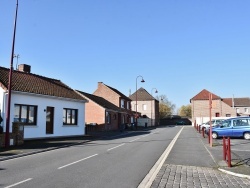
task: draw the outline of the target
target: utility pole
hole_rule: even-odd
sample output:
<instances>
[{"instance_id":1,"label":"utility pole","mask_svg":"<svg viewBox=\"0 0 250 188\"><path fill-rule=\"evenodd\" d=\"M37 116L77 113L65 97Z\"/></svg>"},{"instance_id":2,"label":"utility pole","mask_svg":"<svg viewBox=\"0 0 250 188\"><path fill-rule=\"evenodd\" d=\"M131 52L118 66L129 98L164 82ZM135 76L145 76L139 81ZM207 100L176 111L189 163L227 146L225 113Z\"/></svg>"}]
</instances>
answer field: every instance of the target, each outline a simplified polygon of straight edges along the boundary
<instances>
[{"instance_id":1,"label":"utility pole","mask_svg":"<svg viewBox=\"0 0 250 188\"><path fill-rule=\"evenodd\" d=\"M5 146L6 148L9 147L10 142L9 135L10 119L10 115L11 99L11 91L12 77L13 67L14 51L15 43L16 27L17 16L18 8L18 0L16 0L16 7L14 23L14 30L13 35L12 48L11 57L10 68L9 75L8 92L8 98L7 107L6 124L5 141Z\"/></svg>"}]
</instances>

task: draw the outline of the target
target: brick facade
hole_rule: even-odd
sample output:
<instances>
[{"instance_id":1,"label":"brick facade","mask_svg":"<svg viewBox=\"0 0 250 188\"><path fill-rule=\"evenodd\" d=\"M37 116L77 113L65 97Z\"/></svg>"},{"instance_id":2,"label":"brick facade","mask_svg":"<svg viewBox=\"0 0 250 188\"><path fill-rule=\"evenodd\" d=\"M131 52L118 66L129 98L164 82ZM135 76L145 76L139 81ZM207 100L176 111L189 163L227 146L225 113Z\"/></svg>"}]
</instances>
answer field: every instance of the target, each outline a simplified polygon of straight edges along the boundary
<instances>
[{"instance_id":1,"label":"brick facade","mask_svg":"<svg viewBox=\"0 0 250 188\"><path fill-rule=\"evenodd\" d=\"M208 117L210 116L209 103L209 96L210 92L206 90L202 90L202 91L190 100L192 109L192 121L193 123L196 119L197 118ZM216 95L211 93L213 97L212 102L211 116L214 117L233 117L237 116L235 108L232 107L229 102L221 98Z\"/></svg>"},{"instance_id":2,"label":"brick facade","mask_svg":"<svg viewBox=\"0 0 250 188\"><path fill-rule=\"evenodd\" d=\"M98 83L98 87L96 90L93 94L89 94L81 91L77 91L79 94L88 99L88 103L86 103L85 116L86 124L97 124L98 127L103 127L100 129L105 130L114 130L119 129L122 125L131 123L131 119L132 113L130 108L131 106L131 100L127 97L117 90L109 86L108 86L101 82ZM121 101L123 101L123 105L121 105Z\"/></svg>"},{"instance_id":3,"label":"brick facade","mask_svg":"<svg viewBox=\"0 0 250 188\"><path fill-rule=\"evenodd\" d=\"M120 107L120 96L115 92L109 88L101 82L98 82L98 86L97 90L93 93L94 95L102 97L115 105L119 107Z\"/></svg>"}]
</instances>

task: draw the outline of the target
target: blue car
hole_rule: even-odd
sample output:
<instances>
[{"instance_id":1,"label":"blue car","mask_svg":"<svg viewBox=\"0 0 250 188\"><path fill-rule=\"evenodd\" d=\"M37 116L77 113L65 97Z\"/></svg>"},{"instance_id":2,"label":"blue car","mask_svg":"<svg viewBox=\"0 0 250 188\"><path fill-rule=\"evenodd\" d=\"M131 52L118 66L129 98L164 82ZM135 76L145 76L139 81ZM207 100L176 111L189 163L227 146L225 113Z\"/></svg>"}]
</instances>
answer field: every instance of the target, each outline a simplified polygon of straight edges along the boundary
<instances>
[{"instance_id":1,"label":"blue car","mask_svg":"<svg viewBox=\"0 0 250 188\"><path fill-rule=\"evenodd\" d=\"M250 138L250 117L238 117L236 118L231 118L223 121L219 124L212 128L212 138L216 139L216 138L225 136L232 137L244 137L244 138L249 140Z\"/></svg>"}]
</instances>

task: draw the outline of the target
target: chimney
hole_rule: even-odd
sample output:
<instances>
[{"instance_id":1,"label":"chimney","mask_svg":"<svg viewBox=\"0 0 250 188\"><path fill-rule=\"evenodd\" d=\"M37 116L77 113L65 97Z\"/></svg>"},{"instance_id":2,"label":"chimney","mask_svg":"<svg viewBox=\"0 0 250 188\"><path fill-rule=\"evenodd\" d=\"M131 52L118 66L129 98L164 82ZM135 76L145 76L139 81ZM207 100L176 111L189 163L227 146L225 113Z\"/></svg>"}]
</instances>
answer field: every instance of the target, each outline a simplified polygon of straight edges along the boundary
<instances>
[{"instance_id":1,"label":"chimney","mask_svg":"<svg viewBox=\"0 0 250 188\"><path fill-rule=\"evenodd\" d=\"M29 73L31 72L31 66L26 64L21 64L19 65L18 66L18 71Z\"/></svg>"}]
</instances>

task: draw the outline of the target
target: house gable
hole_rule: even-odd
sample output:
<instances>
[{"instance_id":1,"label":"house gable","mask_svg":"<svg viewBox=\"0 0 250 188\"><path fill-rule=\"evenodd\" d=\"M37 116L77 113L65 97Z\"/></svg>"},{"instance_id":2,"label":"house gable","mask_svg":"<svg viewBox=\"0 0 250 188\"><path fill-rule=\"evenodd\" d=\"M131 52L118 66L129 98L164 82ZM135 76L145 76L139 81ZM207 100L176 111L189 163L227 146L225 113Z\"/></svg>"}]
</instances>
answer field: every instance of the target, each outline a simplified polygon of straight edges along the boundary
<instances>
[{"instance_id":1,"label":"house gable","mask_svg":"<svg viewBox=\"0 0 250 188\"><path fill-rule=\"evenodd\" d=\"M129 106L130 105L131 99L127 97L119 91L118 90L111 87L107 85L102 82L98 82L98 87L94 93L93 94L97 96L103 97L104 98L118 107L122 107L126 109L130 109L130 106L129 107L127 106L129 102ZM121 105L122 101L124 103L123 106Z\"/></svg>"},{"instance_id":2,"label":"house gable","mask_svg":"<svg viewBox=\"0 0 250 188\"><path fill-rule=\"evenodd\" d=\"M139 88L136 92L129 96L131 97L129 97L132 101L136 101L136 94L137 96L137 101L146 101L157 100L143 88L141 88L143 87Z\"/></svg>"},{"instance_id":3,"label":"house gable","mask_svg":"<svg viewBox=\"0 0 250 188\"><path fill-rule=\"evenodd\" d=\"M212 93L205 89L203 89L203 90L193 97L190 101L193 100L209 100L209 98L210 92L212 94L212 98L213 100L218 99L222 99L220 97Z\"/></svg>"}]
</instances>

